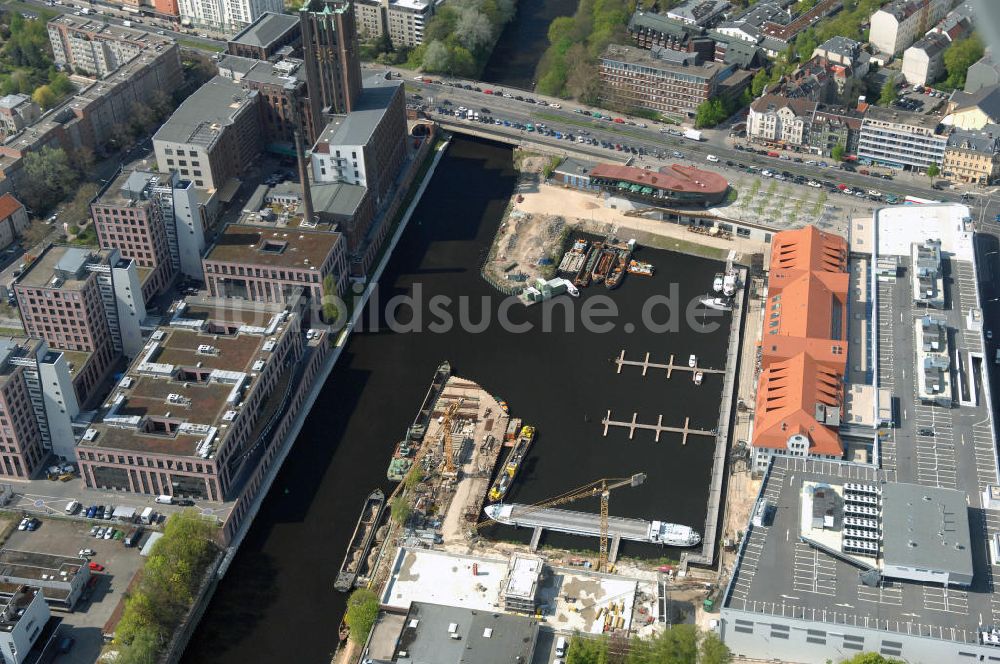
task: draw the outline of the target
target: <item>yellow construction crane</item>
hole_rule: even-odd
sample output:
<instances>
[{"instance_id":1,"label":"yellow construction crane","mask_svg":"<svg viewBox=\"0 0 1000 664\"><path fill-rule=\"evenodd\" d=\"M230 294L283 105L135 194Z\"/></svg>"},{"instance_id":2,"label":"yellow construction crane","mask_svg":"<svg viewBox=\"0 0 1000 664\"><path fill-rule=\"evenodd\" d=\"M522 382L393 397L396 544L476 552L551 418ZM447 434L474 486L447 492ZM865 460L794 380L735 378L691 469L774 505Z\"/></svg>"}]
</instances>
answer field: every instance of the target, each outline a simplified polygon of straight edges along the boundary
<instances>
[{"instance_id":1,"label":"yellow construction crane","mask_svg":"<svg viewBox=\"0 0 1000 664\"><path fill-rule=\"evenodd\" d=\"M604 478L524 508L519 511L520 517L538 510L554 507L565 504L584 498L600 496L600 551L597 571L607 572L608 554L607 548L609 495L612 490L626 486L640 486L647 477L645 473L638 473L626 478ZM494 522L493 518L475 524L477 529Z\"/></svg>"},{"instance_id":2,"label":"yellow construction crane","mask_svg":"<svg viewBox=\"0 0 1000 664\"><path fill-rule=\"evenodd\" d=\"M443 417L442 425L443 439L443 451L445 472L451 474L455 473L453 442L452 437L452 420L461 406L463 400L459 400L451 403L448 407Z\"/></svg>"}]
</instances>

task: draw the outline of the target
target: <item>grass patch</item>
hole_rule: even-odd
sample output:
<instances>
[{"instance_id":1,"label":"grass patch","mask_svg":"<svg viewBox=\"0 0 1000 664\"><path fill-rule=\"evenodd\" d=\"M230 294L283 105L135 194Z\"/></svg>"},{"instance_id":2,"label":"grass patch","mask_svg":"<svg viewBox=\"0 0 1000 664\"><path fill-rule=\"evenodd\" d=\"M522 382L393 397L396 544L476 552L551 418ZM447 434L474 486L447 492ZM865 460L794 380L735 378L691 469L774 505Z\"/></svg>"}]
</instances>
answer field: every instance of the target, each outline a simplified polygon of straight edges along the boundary
<instances>
[{"instance_id":1,"label":"grass patch","mask_svg":"<svg viewBox=\"0 0 1000 664\"><path fill-rule=\"evenodd\" d=\"M9 0L3 3L4 7L12 11L21 12L27 12L38 16L40 21L47 22L58 15L56 12L27 3L14 0Z\"/></svg>"},{"instance_id":2,"label":"grass patch","mask_svg":"<svg viewBox=\"0 0 1000 664\"><path fill-rule=\"evenodd\" d=\"M81 230L80 234L76 236L72 243L73 245L88 246L97 246L98 242L96 231L92 223L85 228Z\"/></svg>"},{"instance_id":3,"label":"grass patch","mask_svg":"<svg viewBox=\"0 0 1000 664\"><path fill-rule=\"evenodd\" d=\"M176 40L180 47L201 50L209 52L220 52L224 51L224 47L219 45L204 43L199 41L188 39L180 38Z\"/></svg>"},{"instance_id":4,"label":"grass patch","mask_svg":"<svg viewBox=\"0 0 1000 664\"><path fill-rule=\"evenodd\" d=\"M18 328L0 327L0 335L5 337L10 336L25 336L25 329Z\"/></svg>"}]
</instances>

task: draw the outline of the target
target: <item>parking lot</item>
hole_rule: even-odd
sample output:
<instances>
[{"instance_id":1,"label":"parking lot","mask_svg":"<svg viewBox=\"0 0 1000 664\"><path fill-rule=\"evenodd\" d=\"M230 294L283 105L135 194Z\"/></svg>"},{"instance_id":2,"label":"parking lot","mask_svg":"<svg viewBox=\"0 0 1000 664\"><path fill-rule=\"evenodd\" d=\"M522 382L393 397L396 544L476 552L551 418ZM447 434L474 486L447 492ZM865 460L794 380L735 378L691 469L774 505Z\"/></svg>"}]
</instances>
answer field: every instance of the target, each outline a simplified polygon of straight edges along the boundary
<instances>
[{"instance_id":1,"label":"parking lot","mask_svg":"<svg viewBox=\"0 0 1000 664\"><path fill-rule=\"evenodd\" d=\"M59 613L64 618L60 633L74 638L76 642L71 652L56 659L61 664L88 664L94 662L103 644L102 629L121 599L126 589L145 559L139 555L139 548L125 548L121 541L96 539L88 534L92 526L86 522L42 517L40 527L34 532L14 530L4 545L7 549L61 555L75 557L81 549L89 548L96 551L91 560L104 567L103 571L92 571L95 580L90 598L80 600L72 613Z\"/></svg>"}]
</instances>

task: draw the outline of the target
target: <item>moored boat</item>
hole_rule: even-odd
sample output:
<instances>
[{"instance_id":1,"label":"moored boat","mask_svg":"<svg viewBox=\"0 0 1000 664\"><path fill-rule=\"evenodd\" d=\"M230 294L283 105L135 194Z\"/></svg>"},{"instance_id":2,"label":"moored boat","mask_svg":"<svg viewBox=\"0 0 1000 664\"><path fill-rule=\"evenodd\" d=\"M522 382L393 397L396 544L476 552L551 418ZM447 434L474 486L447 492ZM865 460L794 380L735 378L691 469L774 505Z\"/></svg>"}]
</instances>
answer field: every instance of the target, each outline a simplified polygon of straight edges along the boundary
<instances>
[{"instance_id":1,"label":"moored boat","mask_svg":"<svg viewBox=\"0 0 1000 664\"><path fill-rule=\"evenodd\" d=\"M642 262L635 260L630 260L628 267L628 273L640 276L653 276L654 268L652 264Z\"/></svg>"},{"instance_id":2,"label":"moored boat","mask_svg":"<svg viewBox=\"0 0 1000 664\"><path fill-rule=\"evenodd\" d=\"M626 272L626 264L623 258L619 256L611 269L605 280L605 286L609 289L614 289L620 286L622 280Z\"/></svg>"},{"instance_id":3,"label":"moored boat","mask_svg":"<svg viewBox=\"0 0 1000 664\"><path fill-rule=\"evenodd\" d=\"M714 309L726 311L732 310L733 307L731 302L727 299L719 297L706 296L699 299L701 305Z\"/></svg>"},{"instance_id":4,"label":"moored boat","mask_svg":"<svg viewBox=\"0 0 1000 664\"><path fill-rule=\"evenodd\" d=\"M691 368L695 368L697 365L697 356L694 354L690 354L688 362L688 366Z\"/></svg>"},{"instance_id":5,"label":"moored boat","mask_svg":"<svg viewBox=\"0 0 1000 664\"><path fill-rule=\"evenodd\" d=\"M713 290L718 293L722 292L724 283L723 273L716 273L713 283Z\"/></svg>"},{"instance_id":6,"label":"moored boat","mask_svg":"<svg viewBox=\"0 0 1000 664\"><path fill-rule=\"evenodd\" d=\"M367 554L378 526L385 502L385 495L379 488L370 493L366 500L350 542L339 572L334 583L334 588L341 592L348 592L353 588L362 564L366 561Z\"/></svg>"},{"instance_id":7,"label":"moored boat","mask_svg":"<svg viewBox=\"0 0 1000 664\"><path fill-rule=\"evenodd\" d=\"M535 435L535 429L526 424L519 433L518 438L504 462L497 477L489 491L489 499L495 502L503 499L507 493L528 452Z\"/></svg>"},{"instance_id":8,"label":"moored boat","mask_svg":"<svg viewBox=\"0 0 1000 664\"><path fill-rule=\"evenodd\" d=\"M609 248L602 248L599 256L593 268L591 276L594 283L600 283L607 277L617 259L617 253L613 250Z\"/></svg>"},{"instance_id":9,"label":"moored boat","mask_svg":"<svg viewBox=\"0 0 1000 664\"><path fill-rule=\"evenodd\" d=\"M705 374L701 371L696 371L694 374L693 381L695 385L701 385Z\"/></svg>"},{"instance_id":10,"label":"moored boat","mask_svg":"<svg viewBox=\"0 0 1000 664\"><path fill-rule=\"evenodd\" d=\"M732 297L736 292L738 284L738 272L734 269L728 269L724 277L722 292L727 297Z\"/></svg>"}]
</instances>

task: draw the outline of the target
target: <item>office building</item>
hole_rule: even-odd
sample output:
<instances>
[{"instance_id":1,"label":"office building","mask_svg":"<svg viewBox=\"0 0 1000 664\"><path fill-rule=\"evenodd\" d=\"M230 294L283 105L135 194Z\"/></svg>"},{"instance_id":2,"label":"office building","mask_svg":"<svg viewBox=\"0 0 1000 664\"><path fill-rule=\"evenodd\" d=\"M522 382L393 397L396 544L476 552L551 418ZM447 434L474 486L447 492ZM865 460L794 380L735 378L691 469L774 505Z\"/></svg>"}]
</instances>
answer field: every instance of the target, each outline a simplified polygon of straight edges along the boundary
<instances>
[{"instance_id":1,"label":"office building","mask_svg":"<svg viewBox=\"0 0 1000 664\"><path fill-rule=\"evenodd\" d=\"M359 35L366 39L377 38L387 34L395 48L414 47L423 43L425 27L433 15L435 3L418 0L356 0L354 4Z\"/></svg>"},{"instance_id":2,"label":"office building","mask_svg":"<svg viewBox=\"0 0 1000 664\"><path fill-rule=\"evenodd\" d=\"M25 585L19 585L0 607L0 651L3 662L11 664L22 664L28 657L50 619L50 610L38 589Z\"/></svg>"},{"instance_id":3,"label":"office building","mask_svg":"<svg viewBox=\"0 0 1000 664\"><path fill-rule=\"evenodd\" d=\"M313 136L318 136L324 125L324 113L345 114L354 110L362 90L362 83L354 3L331 0L310 0L299 12L303 52L311 109L310 118L313 124Z\"/></svg>"},{"instance_id":4,"label":"office building","mask_svg":"<svg viewBox=\"0 0 1000 664\"><path fill-rule=\"evenodd\" d=\"M21 586L28 586L39 591L38 596L46 606L65 611L72 611L84 592L88 583L91 579L91 573L84 560L77 556L67 556L2 548L0 552L0 565L6 573L0 584L0 596L13 599Z\"/></svg>"},{"instance_id":5,"label":"office building","mask_svg":"<svg viewBox=\"0 0 1000 664\"><path fill-rule=\"evenodd\" d=\"M175 170L165 175L136 170L122 172L110 182L90 206L100 244L105 248L117 248L125 258L134 259L140 271L149 273L142 278L144 301L167 289L178 272L197 279L202 276L200 259L205 247L205 210L199 202L193 182L181 179Z\"/></svg>"},{"instance_id":6,"label":"office building","mask_svg":"<svg viewBox=\"0 0 1000 664\"><path fill-rule=\"evenodd\" d=\"M899 55L943 18L956 3L955 0L894 0L873 13L870 22L869 42L883 61Z\"/></svg>"},{"instance_id":7,"label":"office building","mask_svg":"<svg viewBox=\"0 0 1000 664\"><path fill-rule=\"evenodd\" d=\"M506 575L503 580L501 592L504 604L504 610L508 612L526 613L532 615L536 614L537 597L544 571L544 562L542 558L535 556L528 556L521 554L514 554L510 558Z\"/></svg>"},{"instance_id":8,"label":"office building","mask_svg":"<svg viewBox=\"0 0 1000 664\"><path fill-rule=\"evenodd\" d=\"M940 165L943 161L948 136L938 131L939 120L933 116L871 106L867 109L860 133L857 155L860 162L867 164L872 163L900 169L922 171L932 164Z\"/></svg>"},{"instance_id":9,"label":"office building","mask_svg":"<svg viewBox=\"0 0 1000 664\"><path fill-rule=\"evenodd\" d=\"M20 94L11 94L0 98L0 140L17 133L37 120L41 114L41 109L28 95Z\"/></svg>"},{"instance_id":10,"label":"office building","mask_svg":"<svg viewBox=\"0 0 1000 664\"><path fill-rule=\"evenodd\" d=\"M285 10L282 0L177 0L179 14L182 20L196 27L228 32L240 31L268 12L280 14Z\"/></svg>"},{"instance_id":11,"label":"office building","mask_svg":"<svg viewBox=\"0 0 1000 664\"><path fill-rule=\"evenodd\" d=\"M731 6L728 0L689 0L667 10L666 17L684 23L701 27L709 27L718 21Z\"/></svg>"},{"instance_id":12,"label":"office building","mask_svg":"<svg viewBox=\"0 0 1000 664\"><path fill-rule=\"evenodd\" d=\"M669 18L662 14L644 11L637 9L630 18L627 29L629 34L640 48L649 49L657 46L677 51L698 53L705 60L715 59L716 42L706 34L706 30L698 26Z\"/></svg>"},{"instance_id":13,"label":"office building","mask_svg":"<svg viewBox=\"0 0 1000 664\"><path fill-rule=\"evenodd\" d=\"M262 129L269 145L280 143L287 145L289 150L294 143L294 132L300 121L306 141L311 139L312 121L303 60L284 56L274 62L240 57L231 55L223 58L219 63L219 75L233 81L246 90L258 93L261 105Z\"/></svg>"},{"instance_id":14,"label":"office building","mask_svg":"<svg viewBox=\"0 0 1000 664\"><path fill-rule=\"evenodd\" d=\"M15 281L14 289L25 330L31 336L45 339L53 350L63 351L71 373L78 402L86 405L121 353L132 356L142 347L141 324L146 315L139 275L135 261L121 257L117 249L95 250L51 244Z\"/></svg>"},{"instance_id":15,"label":"office building","mask_svg":"<svg viewBox=\"0 0 1000 664\"><path fill-rule=\"evenodd\" d=\"M764 325L761 343L761 367L756 395L752 444L755 470L764 471L773 455L838 459L845 455L838 431L844 406L844 376L846 367L847 331L846 303L848 290L847 243L843 238L809 226L799 230L779 232L773 237Z\"/></svg>"},{"instance_id":16,"label":"office building","mask_svg":"<svg viewBox=\"0 0 1000 664\"><path fill-rule=\"evenodd\" d=\"M538 622L532 618L415 601L411 603L391 661L397 664L421 664L428 661L437 664L460 664L464 662L475 662L479 664L503 664L532 661L538 638Z\"/></svg>"},{"instance_id":17,"label":"office building","mask_svg":"<svg viewBox=\"0 0 1000 664\"><path fill-rule=\"evenodd\" d=\"M190 179L198 189L217 190L252 165L262 146L260 126L260 96L256 91L243 89L239 84L221 76L216 76L202 86L182 103L153 136L153 142L158 168L162 172L177 171L182 179Z\"/></svg>"},{"instance_id":18,"label":"office building","mask_svg":"<svg viewBox=\"0 0 1000 664\"><path fill-rule=\"evenodd\" d=\"M651 110L674 116L693 117L698 106L706 100L714 96L721 82L732 73L733 67L714 62L699 63L696 54L685 54L667 49L655 49L648 51L630 46L610 45L600 59L599 73L606 94L623 104Z\"/></svg>"},{"instance_id":19,"label":"office building","mask_svg":"<svg viewBox=\"0 0 1000 664\"><path fill-rule=\"evenodd\" d=\"M313 179L317 182L338 182L362 186L367 188L377 208L389 192L405 158L406 144L405 97L402 83L388 83L384 85L366 86L355 110L346 115L333 117L311 149Z\"/></svg>"},{"instance_id":20,"label":"office building","mask_svg":"<svg viewBox=\"0 0 1000 664\"><path fill-rule=\"evenodd\" d=\"M348 273L345 241L338 232L288 228L274 231L257 225L232 224L226 228L203 260L206 287L212 297L229 297L257 302L290 303L301 297L313 303L321 303L325 294L325 279L332 275L336 296L345 293Z\"/></svg>"},{"instance_id":21,"label":"office building","mask_svg":"<svg viewBox=\"0 0 1000 664\"><path fill-rule=\"evenodd\" d=\"M301 35L298 17L284 13L264 12L252 23L227 42L226 52L231 55L258 60L269 60L286 47L293 51L301 47Z\"/></svg>"},{"instance_id":22,"label":"office building","mask_svg":"<svg viewBox=\"0 0 1000 664\"><path fill-rule=\"evenodd\" d=\"M765 94L751 103L747 119L747 135L748 139L781 145L801 146L806 144L809 136L812 119L818 105L815 101L798 98L792 99L776 94Z\"/></svg>"},{"instance_id":23,"label":"office building","mask_svg":"<svg viewBox=\"0 0 1000 664\"><path fill-rule=\"evenodd\" d=\"M949 135L941 171L942 175L955 182L970 184L989 185L1000 181L1000 125L986 125L979 131L953 130Z\"/></svg>"},{"instance_id":24,"label":"office building","mask_svg":"<svg viewBox=\"0 0 1000 664\"><path fill-rule=\"evenodd\" d=\"M235 499L270 441L266 440L271 418L279 412L287 392L303 388L291 380L304 349L297 315L283 310L241 308L240 303L228 302L203 307L183 302L176 307L168 325L160 326L111 392L90 429L86 431L76 450L81 473L88 487L151 495L168 495L220 502Z\"/></svg>"},{"instance_id":25,"label":"office building","mask_svg":"<svg viewBox=\"0 0 1000 664\"><path fill-rule=\"evenodd\" d=\"M8 337L0 340L0 415L6 423L6 444L0 457L0 476L25 480L30 479L43 464L50 454L72 460L75 441L72 428L72 419L80 412L65 357L58 351L51 351L45 342L39 339Z\"/></svg>"},{"instance_id":26,"label":"office building","mask_svg":"<svg viewBox=\"0 0 1000 664\"><path fill-rule=\"evenodd\" d=\"M75 74L86 75L104 79L144 51L166 49L174 44L174 40L165 36L159 36L147 31L133 29L106 22L100 18L63 14L47 22L47 28L55 63L61 66L69 66Z\"/></svg>"},{"instance_id":27,"label":"office building","mask_svg":"<svg viewBox=\"0 0 1000 664\"><path fill-rule=\"evenodd\" d=\"M25 207L11 194L7 193L0 196L0 249L7 248L30 224Z\"/></svg>"},{"instance_id":28,"label":"office building","mask_svg":"<svg viewBox=\"0 0 1000 664\"><path fill-rule=\"evenodd\" d=\"M655 171L636 167L601 163L592 167L587 174L589 184L609 194L656 205L710 207L724 200L729 186L727 180L717 173L679 164L661 167Z\"/></svg>"}]
</instances>

